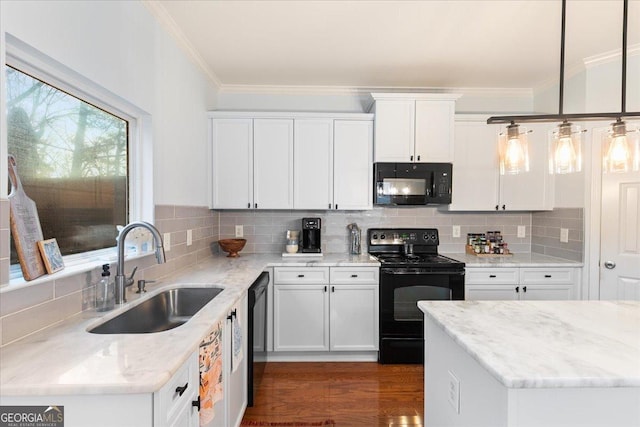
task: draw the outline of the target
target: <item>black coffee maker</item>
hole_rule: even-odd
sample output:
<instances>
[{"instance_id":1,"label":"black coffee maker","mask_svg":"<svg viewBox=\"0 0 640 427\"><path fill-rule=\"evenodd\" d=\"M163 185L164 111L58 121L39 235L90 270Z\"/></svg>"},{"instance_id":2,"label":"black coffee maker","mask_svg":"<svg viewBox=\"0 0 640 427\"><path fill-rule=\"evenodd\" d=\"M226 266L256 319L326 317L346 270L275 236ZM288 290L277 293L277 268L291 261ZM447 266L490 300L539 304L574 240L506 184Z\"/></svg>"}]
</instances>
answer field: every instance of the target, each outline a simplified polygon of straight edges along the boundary
<instances>
[{"instance_id":1,"label":"black coffee maker","mask_svg":"<svg viewBox=\"0 0 640 427\"><path fill-rule=\"evenodd\" d=\"M321 253L321 218L302 218L302 244L301 253Z\"/></svg>"}]
</instances>

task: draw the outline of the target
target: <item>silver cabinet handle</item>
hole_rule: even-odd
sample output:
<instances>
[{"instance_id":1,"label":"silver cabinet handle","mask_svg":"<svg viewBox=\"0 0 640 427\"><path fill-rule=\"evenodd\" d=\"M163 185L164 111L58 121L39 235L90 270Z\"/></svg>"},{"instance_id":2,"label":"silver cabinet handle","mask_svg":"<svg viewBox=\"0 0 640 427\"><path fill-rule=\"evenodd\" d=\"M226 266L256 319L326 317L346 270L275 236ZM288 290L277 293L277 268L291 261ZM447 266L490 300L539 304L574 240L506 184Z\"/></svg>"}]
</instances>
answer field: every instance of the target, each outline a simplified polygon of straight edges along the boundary
<instances>
[{"instance_id":1,"label":"silver cabinet handle","mask_svg":"<svg viewBox=\"0 0 640 427\"><path fill-rule=\"evenodd\" d=\"M610 269L614 269L616 267L616 263L612 261L606 261L604 264L605 268Z\"/></svg>"}]
</instances>

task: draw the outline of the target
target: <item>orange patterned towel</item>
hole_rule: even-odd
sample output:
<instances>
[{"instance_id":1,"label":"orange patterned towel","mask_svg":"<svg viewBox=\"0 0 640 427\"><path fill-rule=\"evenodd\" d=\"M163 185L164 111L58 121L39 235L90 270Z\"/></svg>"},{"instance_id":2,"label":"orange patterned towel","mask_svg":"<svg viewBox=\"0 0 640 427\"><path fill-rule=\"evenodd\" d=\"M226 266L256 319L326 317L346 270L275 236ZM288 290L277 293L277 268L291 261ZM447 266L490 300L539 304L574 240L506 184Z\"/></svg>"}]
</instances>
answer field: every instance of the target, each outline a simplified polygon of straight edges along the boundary
<instances>
[{"instance_id":1,"label":"orange patterned towel","mask_svg":"<svg viewBox=\"0 0 640 427\"><path fill-rule=\"evenodd\" d=\"M200 388L200 399L201 403L200 412L200 425L205 425L211 422L214 418L215 414L214 407L216 402L222 400L223 396L223 391L222 387L223 381L223 353L222 320L213 329L211 333L206 337L200 345L199 354Z\"/></svg>"}]
</instances>

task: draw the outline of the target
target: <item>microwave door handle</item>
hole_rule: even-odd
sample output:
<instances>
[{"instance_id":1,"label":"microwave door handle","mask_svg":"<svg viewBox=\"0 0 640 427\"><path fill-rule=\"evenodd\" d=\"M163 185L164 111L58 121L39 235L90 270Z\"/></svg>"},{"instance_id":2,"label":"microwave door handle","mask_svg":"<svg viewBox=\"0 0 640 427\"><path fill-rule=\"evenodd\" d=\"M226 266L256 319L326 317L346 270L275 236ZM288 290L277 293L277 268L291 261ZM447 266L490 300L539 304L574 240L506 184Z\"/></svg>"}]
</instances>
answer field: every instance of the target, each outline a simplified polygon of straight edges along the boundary
<instances>
[{"instance_id":1,"label":"microwave door handle","mask_svg":"<svg viewBox=\"0 0 640 427\"><path fill-rule=\"evenodd\" d=\"M431 197L436 197L436 185L435 174L433 171L430 173L431 185Z\"/></svg>"}]
</instances>

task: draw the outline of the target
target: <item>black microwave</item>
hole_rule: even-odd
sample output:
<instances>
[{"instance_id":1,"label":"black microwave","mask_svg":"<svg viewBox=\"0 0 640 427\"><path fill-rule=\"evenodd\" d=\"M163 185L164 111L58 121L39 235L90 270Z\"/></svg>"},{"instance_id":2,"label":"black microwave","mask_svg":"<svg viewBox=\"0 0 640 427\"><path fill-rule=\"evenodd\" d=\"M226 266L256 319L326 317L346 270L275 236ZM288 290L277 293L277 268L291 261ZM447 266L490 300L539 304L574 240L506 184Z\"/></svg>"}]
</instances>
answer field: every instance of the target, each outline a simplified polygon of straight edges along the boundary
<instances>
[{"instance_id":1,"label":"black microwave","mask_svg":"<svg viewBox=\"0 0 640 427\"><path fill-rule=\"evenodd\" d=\"M374 163L374 179L375 183L374 194L375 205L435 205L450 204L452 199L452 163Z\"/></svg>"}]
</instances>

